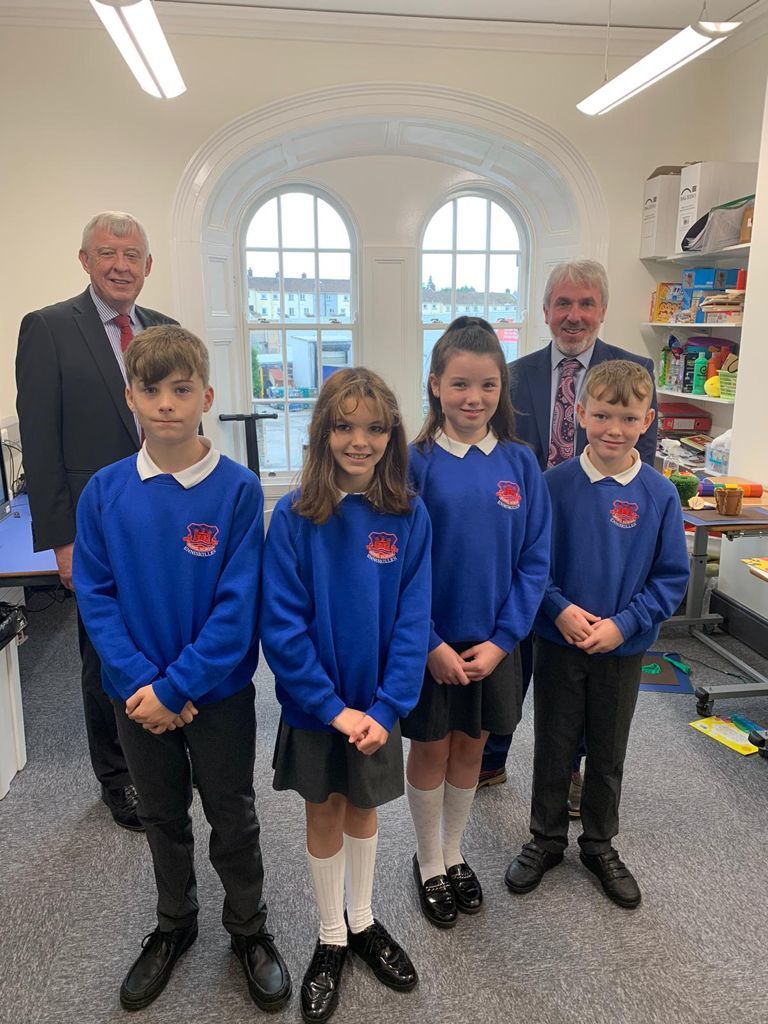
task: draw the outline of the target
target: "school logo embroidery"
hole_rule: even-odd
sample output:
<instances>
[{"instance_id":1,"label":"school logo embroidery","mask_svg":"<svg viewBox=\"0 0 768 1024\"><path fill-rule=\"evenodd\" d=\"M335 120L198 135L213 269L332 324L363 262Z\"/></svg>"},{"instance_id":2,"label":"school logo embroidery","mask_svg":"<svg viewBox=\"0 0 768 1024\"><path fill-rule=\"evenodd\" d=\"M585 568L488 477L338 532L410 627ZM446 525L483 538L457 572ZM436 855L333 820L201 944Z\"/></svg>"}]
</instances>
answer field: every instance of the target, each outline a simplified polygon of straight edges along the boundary
<instances>
[{"instance_id":1,"label":"school logo embroidery","mask_svg":"<svg viewBox=\"0 0 768 1024\"><path fill-rule=\"evenodd\" d=\"M218 543L219 528L208 524L192 523L186 527L187 532L183 539L187 552L197 557L209 557L215 553Z\"/></svg>"},{"instance_id":2,"label":"school logo embroidery","mask_svg":"<svg viewBox=\"0 0 768 1024\"><path fill-rule=\"evenodd\" d=\"M496 493L497 503L501 506L506 508L515 509L519 508L521 503L521 494L519 485L509 481L499 481L497 484L498 489Z\"/></svg>"},{"instance_id":3,"label":"school logo embroidery","mask_svg":"<svg viewBox=\"0 0 768 1024\"><path fill-rule=\"evenodd\" d=\"M635 503L616 499L610 511L611 521L616 525L621 528L627 529L636 526L639 519L638 512L638 505Z\"/></svg>"},{"instance_id":4,"label":"school logo embroidery","mask_svg":"<svg viewBox=\"0 0 768 1024\"><path fill-rule=\"evenodd\" d=\"M368 558L373 561L380 564L390 563L396 561L398 551L397 542L398 538L395 534L374 532L369 534L369 542L366 549Z\"/></svg>"}]
</instances>

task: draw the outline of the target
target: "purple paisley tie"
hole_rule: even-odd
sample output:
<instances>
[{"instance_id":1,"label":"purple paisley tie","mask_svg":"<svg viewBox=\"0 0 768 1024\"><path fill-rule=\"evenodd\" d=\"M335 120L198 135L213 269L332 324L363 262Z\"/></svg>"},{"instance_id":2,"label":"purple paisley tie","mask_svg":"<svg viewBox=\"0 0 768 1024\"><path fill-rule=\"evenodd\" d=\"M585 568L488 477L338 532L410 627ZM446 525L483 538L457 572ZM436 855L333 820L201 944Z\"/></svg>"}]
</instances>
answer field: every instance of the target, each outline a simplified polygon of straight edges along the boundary
<instances>
[{"instance_id":1,"label":"purple paisley tie","mask_svg":"<svg viewBox=\"0 0 768 1024\"><path fill-rule=\"evenodd\" d=\"M559 380L552 413L551 436L547 464L548 468L570 459L574 454L575 424L574 418L575 408L575 376L581 366L580 360L573 358L566 358L559 363Z\"/></svg>"}]
</instances>

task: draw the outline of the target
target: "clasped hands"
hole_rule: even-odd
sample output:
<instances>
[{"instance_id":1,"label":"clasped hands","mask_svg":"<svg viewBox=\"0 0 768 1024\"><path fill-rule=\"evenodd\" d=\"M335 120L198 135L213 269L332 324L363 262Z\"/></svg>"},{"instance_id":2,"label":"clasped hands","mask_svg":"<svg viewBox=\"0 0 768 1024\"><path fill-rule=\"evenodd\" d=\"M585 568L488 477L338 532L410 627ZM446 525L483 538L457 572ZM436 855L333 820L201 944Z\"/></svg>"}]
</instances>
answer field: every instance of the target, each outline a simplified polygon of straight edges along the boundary
<instances>
[{"instance_id":1,"label":"clasped hands","mask_svg":"<svg viewBox=\"0 0 768 1024\"><path fill-rule=\"evenodd\" d=\"M624 640L624 636L611 618L603 619L572 603L560 613L555 620L555 625L569 644L577 647L589 654L598 654L609 653L622 644Z\"/></svg>"},{"instance_id":2,"label":"clasped hands","mask_svg":"<svg viewBox=\"0 0 768 1024\"><path fill-rule=\"evenodd\" d=\"M191 723L198 712L197 708L189 700L178 714L171 711L158 699L151 684L139 688L126 702L125 711L128 717L139 724L145 729L157 735L180 728Z\"/></svg>"},{"instance_id":3,"label":"clasped hands","mask_svg":"<svg viewBox=\"0 0 768 1024\"><path fill-rule=\"evenodd\" d=\"M443 642L428 653L427 664L429 671L436 683L450 685L467 685L472 682L484 679L495 669L508 653L489 640L474 645L459 654L447 643Z\"/></svg>"},{"instance_id":4,"label":"clasped hands","mask_svg":"<svg viewBox=\"0 0 768 1024\"><path fill-rule=\"evenodd\" d=\"M336 716L330 723L336 729L349 737L349 742L354 744L360 752L366 755L371 755L385 744L390 733L374 719L365 713L358 710L347 707Z\"/></svg>"}]
</instances>

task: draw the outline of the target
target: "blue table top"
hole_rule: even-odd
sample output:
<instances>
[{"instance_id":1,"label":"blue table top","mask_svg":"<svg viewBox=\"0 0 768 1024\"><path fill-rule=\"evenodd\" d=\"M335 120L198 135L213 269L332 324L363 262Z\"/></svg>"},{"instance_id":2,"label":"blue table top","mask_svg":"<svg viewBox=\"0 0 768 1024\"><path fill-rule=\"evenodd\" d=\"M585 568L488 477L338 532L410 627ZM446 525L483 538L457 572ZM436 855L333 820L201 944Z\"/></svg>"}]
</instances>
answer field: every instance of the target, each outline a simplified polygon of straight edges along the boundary
<instances>
[{"instance_id":1,"label":"blue table top","mask_svg":"<svg viewBox=\"0 0 768 1024\"><path fill-rule=\"evenodd\" d=\"M34 553L32 545L32 531L28 500L26 494L12 500L12 514L0 522L0 584L13 585L14 581L4 579L8 577L49 576L57 573L56 561L52 549Z\"/></svg>"}]
</instances>

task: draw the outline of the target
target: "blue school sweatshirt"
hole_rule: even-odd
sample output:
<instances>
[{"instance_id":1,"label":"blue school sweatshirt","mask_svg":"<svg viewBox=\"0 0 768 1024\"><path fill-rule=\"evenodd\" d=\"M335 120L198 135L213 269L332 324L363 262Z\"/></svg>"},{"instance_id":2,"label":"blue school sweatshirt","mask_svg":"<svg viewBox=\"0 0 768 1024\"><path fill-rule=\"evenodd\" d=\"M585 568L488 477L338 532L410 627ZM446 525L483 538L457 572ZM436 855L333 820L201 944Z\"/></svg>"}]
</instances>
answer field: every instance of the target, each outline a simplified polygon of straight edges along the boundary
<instances>
[{"instance_id":1,"label":"blue school sweatshirt","mask_svg":"<svg viewBox=\"0 0 768 1024\"><path fill-rule=\"evenodd\" d=\"M551 577L534 628L537 635L564 646L569 646L553 621L571 603L603 618L612 618L625 640L610 654L629 655L645 652L656 640L661 623L673 614L684 597L689 575L688 556L679 497L672 483L645 463L635 477L624 485L609 476L592 483L580 463L579 456L547 471L544 476L553 504Z\"/></svg>"},{"instance_id":2,"label":"blue school sweatshirt","mask_svg":"<svg viewBox=\"0 0 768 1024\"><path fill-rule=\"evenodd\" d=\"M320 526L292 511L293 493L282 497L273 511L266 542L263 585L262 636L263 651L276 679L276 691L286 723L300 729L334 731L330 723L346 706L367 713L388 731L415 706L422 686L429 627L430 571L429 559L430 523L422 502L415 498L407 515L380 514L363 495L346 495L328 521Z\"/></svg>"},{"instance_id":3,"label":"blue school sweatshirt","mask_svg":"<svg viewBox=\"0 0 768 1024\"><path fill-rule=\"evenodd\" d=\"M113 698L124 700L149 682L165 708L178 713L189 700L200 706L216 702L242 689L252 679L258 660L258 621L259 585L263 548L263 498L259 481L252 472L223 456L205 479L186 489L169 473L141 480L134 455L97 472L85 488L78 504L73 576L79 610L91 640L101 659L103 688Z\"/></svg>"},{"instance_id":4,"label":"blue school sweatshirt","mask_svg":"<svg viewBox=\"0 0 768 1024\"><path fill-rule=\"evenodd\" d=\"M410 471L414 487L425 503L432 523L432 622L429 651L443 642L492 642L509 653L528 634L545 589L549 567L550 505L542 474L531 450L521 444L498 442L489 455L473 445L462 459L433 443L422 450L410 445Z\"/></svg>"}]
</instances>

